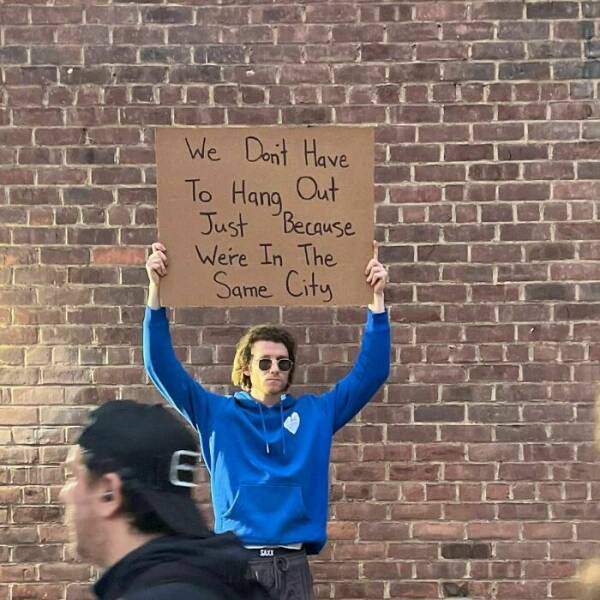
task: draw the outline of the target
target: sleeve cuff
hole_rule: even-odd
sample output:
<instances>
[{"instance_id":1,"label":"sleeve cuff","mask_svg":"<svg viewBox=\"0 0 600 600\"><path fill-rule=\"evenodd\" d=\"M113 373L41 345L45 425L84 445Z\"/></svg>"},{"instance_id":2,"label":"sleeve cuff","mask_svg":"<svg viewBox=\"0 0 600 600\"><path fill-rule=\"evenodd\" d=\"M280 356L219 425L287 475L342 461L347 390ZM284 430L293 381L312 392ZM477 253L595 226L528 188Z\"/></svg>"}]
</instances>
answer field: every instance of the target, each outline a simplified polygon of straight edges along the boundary
<instances>
[{"instance_id":1,"label":"sleeve cuff","mask_svg":"<svg viewBox=\"0 0 600 600\"><path fill-rule=\"evenodd\" d=\"M161 307L157 309L153 309L146 305L144 319L149 324L159 323L163 322L167 320L165 307Z\"/></svg>"},{"instance_id":2,"label":"sleeve cuff","mask_svg":"<svg viewBox=\"0 0 600 600\"><path fill-rule=\"evenodd\" d=\"M369 328L374 328L378 329L384 327L389 327L389 318L387 306L384 311L379 313L375 313L368 309L367 326Z\"/></svg>"}]
</instances>

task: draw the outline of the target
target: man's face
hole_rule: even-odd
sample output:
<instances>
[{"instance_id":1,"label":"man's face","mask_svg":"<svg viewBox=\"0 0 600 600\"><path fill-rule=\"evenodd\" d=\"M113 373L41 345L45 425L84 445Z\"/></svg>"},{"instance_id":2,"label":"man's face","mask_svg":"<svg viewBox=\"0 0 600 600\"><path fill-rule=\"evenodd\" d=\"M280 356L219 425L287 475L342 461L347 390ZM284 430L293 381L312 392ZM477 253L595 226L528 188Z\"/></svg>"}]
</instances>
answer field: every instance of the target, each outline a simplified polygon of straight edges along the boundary
<instances>
[{"instance_id":1,"label":"man's face","mask_svg":"<svg viewBox=\"0 0 600 600\"><path fill-rule=\"evenodd\" d=\"M289 359L288 351L285 345L281 343L269 341L257 341L252 346L252 356L251 361L244 373L250 377L252 387L251 392L257 399L261 399L261 396L268 396L281 394L287 389L290 371L281 371L278 365L278 359ZM270 367L266 370L262 370L259 366L260 359L270 359Z\"/></svg>"},{"instance_id":2,"label":"man's face","mask_svg":"<svg viewBox=\"0 0 600 600\"><path fill-rule=\"evenodd\" d=\"M89 472L82 460L81 450L79 446L73 446L69 452L66 463L67 479L60 493L60 498L66 508L66 521L71 539L75 543L78 554L83 558L97 564L101 564L100 557L101 545L101 523L99 511L101 500L101 491L91 482Z\"/></svg>"}]
</instances>

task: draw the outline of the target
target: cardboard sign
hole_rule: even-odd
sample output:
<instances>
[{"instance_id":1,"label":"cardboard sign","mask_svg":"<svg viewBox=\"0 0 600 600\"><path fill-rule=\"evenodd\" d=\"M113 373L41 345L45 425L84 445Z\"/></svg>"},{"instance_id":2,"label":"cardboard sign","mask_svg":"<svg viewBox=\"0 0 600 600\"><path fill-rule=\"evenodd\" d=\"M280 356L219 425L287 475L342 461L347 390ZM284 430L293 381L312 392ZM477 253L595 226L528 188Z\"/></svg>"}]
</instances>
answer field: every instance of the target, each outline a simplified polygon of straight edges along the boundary
<instances>
[{"instance_id":1,"label":"cardboard sign","mask_svg":"<svg viewBox=\"0 0 600 600\"><path fill-rule=\"evenodd\" d=\"M221 128L160 128L156 130L159 240L166 246L168 254L168 273L161 281L160 301L167 306L332 305L364 305L372 300L372 291L365 281L364 268L371 257L374 231L373 194L374 135L371 127Z\"/></svg>"}]
</instances>

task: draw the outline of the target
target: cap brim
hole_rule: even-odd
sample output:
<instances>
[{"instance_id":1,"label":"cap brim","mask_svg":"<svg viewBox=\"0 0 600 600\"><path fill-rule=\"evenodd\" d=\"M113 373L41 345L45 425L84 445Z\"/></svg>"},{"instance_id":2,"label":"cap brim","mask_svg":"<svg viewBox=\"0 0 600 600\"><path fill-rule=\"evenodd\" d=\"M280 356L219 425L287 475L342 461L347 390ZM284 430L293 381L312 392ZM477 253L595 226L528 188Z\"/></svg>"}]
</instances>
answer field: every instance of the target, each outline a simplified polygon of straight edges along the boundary
<instances>
[{"instance_id":1,"label":"cap brim","mask_svg":"<svg viewBox=\"0 0 600 600\"><path fill-rule=\"evenodd\" d=\"M171 493L155 490L144 489L139 491L151 506L159 518L170 528L175 532L182 535L194 537L209 537L211 533L206 524L205 520L201 514L193 499L190 494L175 493Z\"/></svg>"}]
</instances>

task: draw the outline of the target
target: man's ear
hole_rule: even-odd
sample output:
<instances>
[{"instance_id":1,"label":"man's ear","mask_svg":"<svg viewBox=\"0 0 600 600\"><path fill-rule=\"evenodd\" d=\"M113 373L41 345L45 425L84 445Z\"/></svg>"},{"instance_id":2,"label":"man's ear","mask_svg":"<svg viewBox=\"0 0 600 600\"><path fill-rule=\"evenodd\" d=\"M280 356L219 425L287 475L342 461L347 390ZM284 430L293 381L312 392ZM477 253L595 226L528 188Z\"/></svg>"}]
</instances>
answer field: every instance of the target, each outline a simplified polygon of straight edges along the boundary
<instances>
[{"instance_id":1,"label":"man's ear","mask_svg":"<svg viewBox=\"0 0 600 600\"><path fill-rule=\"evenodd\" d=\"M112 516L118 512L122 506L123 502L122 491L122 484L120 476L115 473L108 473L101 476L97 484L97 492L99 501L98 508L100 515L107 518Z\"/></svg>"}]
</instances>

